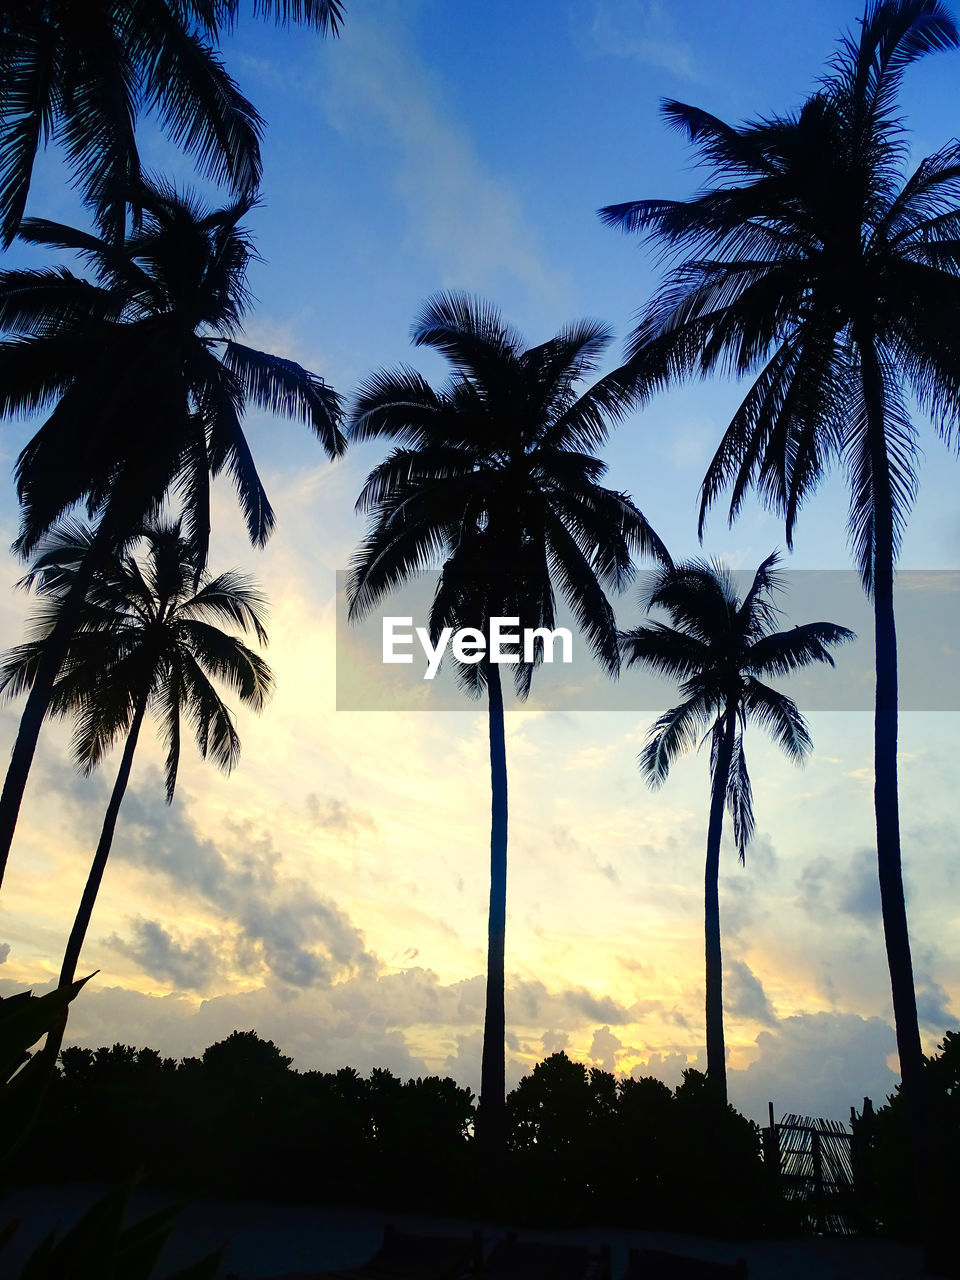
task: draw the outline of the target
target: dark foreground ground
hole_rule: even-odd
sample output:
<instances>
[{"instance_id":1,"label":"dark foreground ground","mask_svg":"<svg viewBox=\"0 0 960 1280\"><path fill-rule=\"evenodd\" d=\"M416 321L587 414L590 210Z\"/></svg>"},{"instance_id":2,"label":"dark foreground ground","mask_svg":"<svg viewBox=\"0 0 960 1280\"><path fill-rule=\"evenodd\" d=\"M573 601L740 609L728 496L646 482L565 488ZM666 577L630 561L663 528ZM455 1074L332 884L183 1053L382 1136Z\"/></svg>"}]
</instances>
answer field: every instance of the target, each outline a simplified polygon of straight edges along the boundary
<instances>
[{"instance_id":1,"label":"dark foreground ground","mask_svg":"<svg viewBox=\"0 0 960 1280\"><path fill-rule=\"evenodd\" d=\"M198 1201L184 1207L160 1267L160 1277L227 1242L229 1247L221 1275L232 1272L251 1277L264 1277L295 1270L349 1268L366 1260L380 1244L384 1222L389 1221L402 1229L430 1234L468 1235L477 1228L483 1232L486 1249L506 1233L506 1228L469 1218L439 1219L371 1211L255 1202ZM866 1239L826 1238L785 1241L729 1242L672 1233L580 1228L566 1231L520 1231L520 1238L612 1246L613 1280L623 1276L628 1246L654 1247L717 1260L732 1260L741 1255L749 1262L751 1280L912 1280L923 1275L918 1248ZM22 1225L0 1258L0 1277L16 1277L26 1255L57 1222L67 1228L107 1188L89 1183L55 1187L27 1186L11 1189L0 1197L0 1226L16 1216ZM172 1201L161 1193L145 1191L134 1194L128 1222Z\"/></svg>"}]
</instances>

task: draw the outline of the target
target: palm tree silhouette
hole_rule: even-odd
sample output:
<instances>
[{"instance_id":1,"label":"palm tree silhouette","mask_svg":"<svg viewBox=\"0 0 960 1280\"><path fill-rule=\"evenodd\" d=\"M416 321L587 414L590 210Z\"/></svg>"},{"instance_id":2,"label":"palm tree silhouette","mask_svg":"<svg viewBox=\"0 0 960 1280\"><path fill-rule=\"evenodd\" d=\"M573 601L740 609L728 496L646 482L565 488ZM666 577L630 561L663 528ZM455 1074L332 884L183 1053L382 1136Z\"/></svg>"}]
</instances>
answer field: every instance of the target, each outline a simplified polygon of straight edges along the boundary
<instances>
[{"instance_id":1,"label":"palm tree silhouette","mask_svg":"<svg viewBox=\"0 0 960 1280\"><path fill-rule=\"evenodd\" d=\"M338 396L322 379L292 361L251 349L236 340L250 299L244 281L254 247L239 222L252 205L246 199L210 212L191 197L159 184L144 192L145 225L120 248L87 233L44 220L26 219L19 235L30 243L73 250L89 265L89 279L60 268L0 272L0 326L14 336L0 343L0 415L27 414L55 406L18 458L15 473L23 512L17 550L28 556L48 529L74 505L84 502L90 517L99 516L98 531L62 605L26 704L0 798L0 881L4 871L29 770L52 686L98 560L159 509L169 492L180 498L184 512L183 535L191 542L196 568L205 564L209 534L209 477L226 470L234 482L252 542L263 545L275 521L240 423L247 405L308 422L331 458L344 451Z\"/></svg>"},{"instance_id":2,"label":"palm tree silhouette","mask_svg":"<svg viewBox=\"0 0 960 1280\"><path fill-rule=\"evenodd\" d=\"M809 623L786 631L773 631L778 614L772 598L784 585L776 551L761 563L748 590L741 600L730 572L720 566L695 559L659 570L644 597L645 608L664 608L674 625L654 621L621 634L621 646L628 666L639 664L679 681L683 701L660 716L651 729L638 763L652 787L663 785L673 761L709 733L711 744L711 793L705 873L706 1038L708 1079L725 1103L727 1098L722 993L722 967L718 880L724 806L730 813L741 863L755 828L751 786L742 739L749 721L760 724L791 759L800 764L813 746L805 722L794 701L762 681L762 676L783 675L817 661L834 666L829 647L854 638L852 631L828 622Z\"/></svg>"},{"instance_id":3,"label":"palm tree silhouette","mask_svg":"<svg viewBox=\"0 0 960 1280\"><path fill-rule=\"evenodd\" d=\"M228 184L236 194L253 195L262 175L259 142L263 121L226 71L215 49L222 28L232 26L240 0L190 0L172 5L169 0L58 0L0 0L0 247L12 242L25 207L37 150L51 136L63 145L76 185L82 187L100 227L113 243L123 239L128 201L136 202L141 170L134 129L139 114L152 109L170 138L197 160L204 175ZM306 22L324 33L337 34L342 17L341 0L255 0L254 12L274 16L278 22Z\"/></svg>"},{"instance_id":4,"label":"palm tree silhouette","mask_svg":"<svg viewBox=\"0 0 960 1280\"><path fill-rule=\"evenodd\" d=\"M687 135L713 173L714 185L689 201L649 200L607 207L600 213L607 223L652 234L681 261L655 297L634 334L622 376L642 395L685 375L721 368L758 375L721 441L703 484L701 518L723 489L732 484L731 520L751 487L784 516L790 546L799 507L834 460L843 463L850 482L850 538L865 588L874 601L876 653L875 800L879 884L900 1066L919 1162L923 1137L923 1062L902 878L897 766L897 651L894 606L894 567L916 486L916 433L910 412L911 397L949 444L960 413L960 143L954 140L907 172L908 148L896 101L904 69L929 52L960 46L958 28L940 0L870 0L858 39L844 38L820 89L796 115L730 126L705 112L674 101L663 107L668 121Z\"/></svg>"},{"instance_id":5,"label":"palm tree silhouette","mask_svg":"<svg viewBox=\"0 0 960 1280\"><path fill-rule=\"evenodd\" d=\"M413 325L413 343L438 349L453 366L452 380L438 391L410 368L375 373L361 386L352 414L351 439L387 437L396 443L390 455L370 473L357 505L370 516L370 528L354 560L348 588L351 617L362 617L405 581L436 564L442 568L429 619L434 639L445 626L472 626L489 634L491 617L518 617L520 627L555 627L554 583L567 601L595 656L611 672L620 665L615 619L603 588L622 589L632 576L632 554L649 553L668 560L665 548L630 498L598 484L606 466L591 453L606 437L609 422L625 411L630 398L603 380L578 396L575 384L594 368L611 335L597 322L580 321L540 346L527 349L493 306L454 292L431 299ZM507 779L502 686L498 664L486 661L458 668L462 684L488 696L492 794L491 871L486 998L481 1076L481 1127L494 1146L502 1133L505 1080L504 966L507 850ZM531 663L520 662L512 667L518 695L526 695L542 645Z\"/></svg>"},{"instance_id":6,"label":"palm tree silhouette","mask_svg":"<svg viewBox=\"0 0 960 1280\"><path fill-rule=\"evenodd\" d=\"M265 644L265 601L250 579L235 572L198 576L192 547L176 521L145 526L139 533L146 550L140 558L129 552L111 557L95 575L49 702L50 713L76 720L72 746L75 763L88 776L117 741L124 740L120 766L105 815L98 844L64 956L59 986L72 983L106 866L142 725L149 709L155 715L166 750L166 802L172 802L179 768L183 716L189 720L200 753L228 773L239 759L240 741L230 711L217 693L214 680L232 689L243 704L260 712L273 687L273 674L261 657L218 624L227 623ZM41 606L28 625L32 637L0 659L0 693L13 697L31 688L58 615L95 536L89 525L65 520L47 535L24 583L36 586Z\"/></svg>"}]
</instances>

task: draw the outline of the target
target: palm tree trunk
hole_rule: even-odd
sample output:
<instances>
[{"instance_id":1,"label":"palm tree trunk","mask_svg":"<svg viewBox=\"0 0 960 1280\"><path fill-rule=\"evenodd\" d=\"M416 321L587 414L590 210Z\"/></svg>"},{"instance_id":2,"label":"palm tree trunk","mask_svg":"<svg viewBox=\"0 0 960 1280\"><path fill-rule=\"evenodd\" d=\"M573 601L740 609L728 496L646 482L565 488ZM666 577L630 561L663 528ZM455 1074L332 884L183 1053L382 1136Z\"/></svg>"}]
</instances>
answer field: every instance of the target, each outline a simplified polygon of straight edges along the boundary
<instances>
[{"instance_id":1,"label":"palm tree trunk","mask_svg":"<svg viewBox=\"0 0 960 1280\"><path fill-rule=\"evenodd\" d=\"M478 1118L486 1145L491 1149L499 1148L505 1136L505 932L507 865L507 779L503 697L498 664L490 662L487 667L492 804L491 823L491 872L488 931L487 978L481 1073L481 1104Z\"/></svg>"},{"instance_id":2,"label":"palm tree trunk","mask_svg":"<svg viewBox=\"0 0 960 1280\"><path fill-rule=\"evenodd\" d=\"M872 343L860 344L874 483L874 536L873 591L875 630L876 689L874 737L875 783L874 790L879 886L900 1068L919 1195L923 1202L928 1134L922 1053L902 873L898 793L898 668L894 600L894 542L893 497L885 437L882 375Z\"/></svg>"},{"instance_id":3,"label":"palm tree trunk","mask_svg":"<svg viewBox=\"0 0 960 1280\"><path fill-rule=\"evenodd\" d=\"M60 972L59 987L68 986L74 981L84 941L102 881L108 856L110 852L120 808L128 783L138 738L146 710L146 696L137 707L125 745L119 770L105 815L98 844L76 916L67 944ZM48 1033L43 1052L48 1058L55 1060L61 1046L67 1022L68 1011L65 1008L61 1022Z\"/></svg>"},{"instance_id":4,"label":"palm tree trunk","mask_svg":"<svg viewBox=\"0 0 960 1280\"><path fill-rule=\"evenodd\" d=\"M721 739L712 780L704 883L705 889L705 941L706 987L705 1009L707 1064L707 1077L715 1092L726 1104L727 1096L723 1018L721 937L719 903L719 867L723 817L729 772L732 759L737 715L728 703L725 713Z\"/></svg>"},{"instance_id":5,"label":"palm tree trunk","mask_svg":"<svg viewBox=\"0 0 960 1280\"><path fill-rule=\"evenodd\" d=\"M74 982L81 952L101 884L113 840L120 807L127 787L139 734L145 714L147 701L145 696L137 706L124 748L119 770L105 815L99 841L64 955L59 981L60 988Z\"/></svg>"},{"instance_id":6,"label":"palm tree trunk","mask_svg":"<svg viewBox=\"0 0 960 1280\"><path fill-rule=\"evenodd\" d=\"M109 528L102 519L92 542L78 568L69 592L64 600L55 624L46 642L36 677L25 704L0 797L0 885L3 879L22 800L43 721L46 715L53 687L77 624L88 589L110 538Z\"/></svg>"}]
</instances>

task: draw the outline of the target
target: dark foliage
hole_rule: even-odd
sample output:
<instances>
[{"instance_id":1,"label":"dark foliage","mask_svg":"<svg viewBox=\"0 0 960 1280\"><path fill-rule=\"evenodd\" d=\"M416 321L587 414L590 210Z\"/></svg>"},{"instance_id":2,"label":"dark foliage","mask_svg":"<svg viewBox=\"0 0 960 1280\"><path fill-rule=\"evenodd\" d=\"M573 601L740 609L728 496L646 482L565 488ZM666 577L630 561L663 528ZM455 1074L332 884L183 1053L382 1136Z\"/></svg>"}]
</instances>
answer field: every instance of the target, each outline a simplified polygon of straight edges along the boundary
<instances>
[{"instance_id":1,"label":"dark foliage","mask_svg":"<svg viewBox=\"0 0 960 1280\"><path fill-rule=\"evenodd\" d=\"M507 1100L512 1152L513 1195L526 1213L543 1220L616 1222L651 1228L699 1230L715 1234L755 1233L787 1225L786 1211L761 1161L758 1127L717 1098L702 1073L688 1068L675 1092L654 1077L616 1080L612 1074L571 1061L562 1052L553 1054L523 1079Z\"/></svg>"},{"instance_id":2,"label":"dark foliage","mask_svg":"<svg viewBox=\"0 0 960 1280\"><path fill-rule=\"evenodd\" d=\"M708 1093L703 1075L689 1069L675 1092L653 1078L620 1080L555 1053L524 1078L507 1100L508 1132L500 1179L491 1187L473 1140L475 1096L449 1078L430 1077L404 1080L377 1068L366 1079L349 1067L333 1072L295 1071L276 1045L250 1032L235 1032L197 1057L178 1061L124 1045L98 1049L67 1048L41 1124L17 1175L27 1180L122 1179L140 1171L148 1182L193 1195L219 1195L372 1205L423 1212L480 1214L527 1223L592 1222L749 1234L789 1228L785 1209L763 1166L757 1127Z\"/></svg>"},{"instance_id":3,"label":"dark foliage","mask_svg":"<svg viewBox=\"0 0 960 1280\"><path fill-rule=\"evenodd\" d=\"M262 175L259 142L264 122L227 72L217 49L222 29L231 27L240 9L239 0L25 0L0 0L0 245L9 245L23 214L37 152L52 139L61 146L73 176L104 232L113 240L122 239L131 193L137 213L135 189L142 170L134 131L139 117L150 111L170 139L195 160L200 171L246 196L254 192ZM344 15L341 0L253 0L254 15L310 25L321 32L337 35Z\"/></svg>"},{"instance_id":4,"label":"dark foliage","mask_svg":"<svg viewBox=\"0 0 960 1280\"><path fill-rule=\"evenodd\" d=\"M908 1117L900 1085L884 1106L874 1112L868 1108L854 1121L854 1160L863 1226L899 1237L916 1237L920 1230L916 1191L911 1175L908 1140ZM924 1060L924 1077L931 1129L929 1194L936 1199L941 1212L935 1217L954 1226L960 1198L960 1032L948 1031L938 1047L940 1053Z\"/></svg>"}]
</instances>

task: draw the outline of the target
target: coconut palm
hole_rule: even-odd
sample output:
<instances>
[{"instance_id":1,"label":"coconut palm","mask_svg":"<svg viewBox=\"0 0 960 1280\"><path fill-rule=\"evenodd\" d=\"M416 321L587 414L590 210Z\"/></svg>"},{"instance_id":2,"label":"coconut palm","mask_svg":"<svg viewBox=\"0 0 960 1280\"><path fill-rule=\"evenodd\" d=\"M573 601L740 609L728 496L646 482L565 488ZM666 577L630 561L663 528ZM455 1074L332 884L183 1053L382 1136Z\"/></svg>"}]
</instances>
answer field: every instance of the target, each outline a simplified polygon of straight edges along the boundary
<instances>
[{"instance_id":1,"label":"coconut palm","mask_svg":"<svg viewBox=\"0 0 960 1280\"><path fill-rule=\"evenodd\" d=\"M444 294L429 301L413 326L413 342L439 350L452 365L452 379L438 391L411 369L375 373L361 386L352 414L351 439L389 438L396 447L369 475L357 505L370 516L369 531L354 560L348 590L351 617L364 616L406 580L435 565L441 569L429 621L435 639L444 626L472 626L489 634L491 617L517 618L521 627L555 627L555 587L569 604L597 659L612 672L620 662L614 616L603 588L621 589L631 579L633 554L648 553L668 559L664 546L630 498L599 485L605 466L593 453L628 400L603 381L578 396L575 384L594 368L611 335L601 324L585 321L569 326L545 344L528 349L493 307L463 294ZM491 882L481 1088L481 1127L496 1141L503 1122L505 1062L504 968L507 846L507 779L502 688L498 664L485 660L458 668L462 682L475 693L487 690L492 785ZM524 697L542 649L538 647L533 660L512 666L517 692Z\"/></svg>"},{"instance_id":2,"label":"coconut palm","mask_svg":"<svg viewBox=\"0 0 960 1280\"><path fill-rule=\"evenodd\" d=\"M143 723L149 711L155 716L166 751L165 774L167 802L173 801L180 760L183 717L189 721L200 753L228 773L239 759L240 743L231 712L217 693L216 682L229 687L244 705L260 712L273 687L272 672L260 656L220 626L225 623L265 644L265 601L250 579L236 572L198 576L192 547L177 521L144 526L140 534L145 554L123 553L112 557L97 570L48 705L52 714L76 720L71 754L85 776L94 772L114 744L123 741L122 756L91 868L63 959L59 985L72 984L105 869ZM36 586L40 607L29 623L30 639L0 659L0 693L10 697L24 693L35 680L44 647L95 535L91 527L75 520L58 524L43 541L25 583Z\"/></svg>"},{"instance_id":3,"label":"coconut palm","mask_svg":"<svg viewBox=\"0 0 960 1280\"><path fill-rule=\"evenodd\" d=\"M13 336L0 343L0 416L52 411L19 456L15 469L22 514L18 551L29 556L47 530L78 502L99 522L95 538L63 604L26 704L0 799L0 880L4 869L49 693L98 559L159 509L171 492L182 502L184 536L193 544L195 566L205 564L210 524L209 477L226 470L234 483L252 542L263 545L274 524L273 514L241 425L247 406L307 421L331 458L344 450L338 396L322 379L290 360L251 349L237 340L249 301L244 277L254 249L239 221L252 205L246 200L209 212L192 197L160 184L143 192L144 226L118 250L104 239L45 220L27 219L19 235L30 243L75 251L89 267L84 277L63 268L0 271L0 326Z\"/></svg>"},{"instance_id":4,"label":"coconut palm","mask_svg":"<svg viewBox=\"0 0 960 1280\"><path fill-rule=\"evenodd\" d=\"M76 184L83 190L104 233L115 243L123 238L128 198L135 197L141 169L134 128L141 112L154 110L164 131L200 164L201 171L240 194L253 195L261 177L259 141L263 121L226 71L215 49L222 28L231 26L241 5L237 0L21 0L0 0L0 245L11 243L24 211L37 150L51 137L62 144ZM255 0L253 12L312 25L322 32L336 34L343 15L340 0Z\"/></svg>"},{"instance_id":5,"label":"coconut palm","mask_svg":"<svg viewBox=\"0 0 960 1280\"><path fill-rule=\"evenodd\" d=\"M649 200L607 207L600 216L615 226L651 234L677 262L632 337L624 378L632 382L639 397L682 376L723 369L756 376L710 464L702 491L701 530L706 509L730 484L732 520L751 486L784 517L790 544L799 508L833 461L845 467L850 487L849 535L864 585L874 604L876 653L875 800L879 883L900 1065L918 1150L922 1142L922 1054L902 879L897 774L897 655L894 607L894 567L916 486L914 405L927 414L949 445L960 413L960 142L952 141L908 171L908 141L897 109L897 95L905 68L927 53L960 46L959 30L941 0L870 0L858 37L844 39L818 92L795 114L733 127L699 109L671 101L663 107L668 121L686 134L712 172L711 186L688 201Z\"/></svg>"},{"instance_id":6,"label":"coconut palm","mask_svg":"<svg viewBox=\"0 0 960 1280\"><path fill-rule=\"evenodd\" d=\"M664 783L674 760L708 734L711 742L711 792L705 873L706 1042L708 1079L726 1102L726 1075L723 1021L721 940L718 885L724 807L729 811L741 864L755 827L751 786L744 749L744 735L748 721L760 724L793 762L802 763L812 746L808 729L794 701L762 681L764 677L782 675L816 662L834 665L828 648L855 637L844 627L822 621L775 632L777 613L772 597L784 587L775 552L760 565L747 592L740 598L733 576L721 566L696 559L660 569L644 596L644 607L665 609L674 626L652 621L620 635L627 666L642 665L679 681L683 701L661 715L652 727L638 762L649 783L656 788Z\"/></svg>"}]
</instances>

